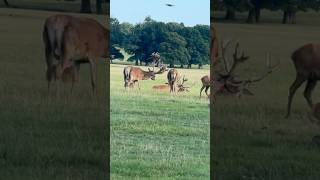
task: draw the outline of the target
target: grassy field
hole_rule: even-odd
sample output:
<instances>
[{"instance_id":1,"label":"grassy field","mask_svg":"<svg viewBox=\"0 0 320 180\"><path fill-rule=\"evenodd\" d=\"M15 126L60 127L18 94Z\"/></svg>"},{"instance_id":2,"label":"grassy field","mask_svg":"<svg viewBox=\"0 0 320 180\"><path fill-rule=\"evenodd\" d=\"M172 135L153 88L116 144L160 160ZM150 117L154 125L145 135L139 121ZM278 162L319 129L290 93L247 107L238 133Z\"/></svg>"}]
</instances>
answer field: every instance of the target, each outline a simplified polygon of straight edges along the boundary
<instances>
[{"instance_id":1,"label":"grassy field","mask_svg":"<svg viewBox=\"0 0 320 180\"><path fill-rule=\"evenodd\" d=\"M274 62L280 60L280 68L261 82L251 86L256 96L238 99L234 97L218 97L216 106L212 114L215 125L213 151L215 162L212 166L216 180L251 179L320 179L320 149L312 141L312 137L319 133L319 128L310 122L307 116L308 110L307 103L302 95L304 86L297 92L293 102L292 116L285 120L286 106L289 87L295 78L294 66L290 58L292 52L299 47L308 42L320 42L320 21L319 14L305 13L299 13L297 17L298 25L283 25L277 22L279 14L263 12L262 24L254 25L231 23L215 23L220 39L231 38L239 41L241 46L251 58L247 63L238 68L238 72L248 77L263 72L266 52L271 52ZM313 95L314 101L319 103L319 85Z\"/></svg>"},{"instance_id":2,"label":"grassy field","mask_svg":"<svg viewBox=\"0 0 320 180\"><path fill-rule=\"evenodd\" d=\"M61 94L58 98L53 94L48 94L45 76L45 67L44 50L42 40L42 29L45 18L56 13L52 12L11 9L1 8L0 13L0 20L2 24L0 28L0 95L0 169L1 179L28 179L32 180L41 179L103 179L107 176L105 171L106 159L106 137L107 133L106 118L106 103L105 99L106 89L106 65L102 61L99 67L99 92L97 97L92 96L88 64L81 67L80 83L77 84L73 94L70 93L71 84L64 84ZM92 16L103 23L106 16Z\"/></svg>"},{"instance_id":3,"label":"grassy field","mask_svg":"<svg viewBox=\"0 0 320 180\"><path fill-rule=\"evenodd\" d=\"M209 179L209 115L208 98L199 99L199 90L201 86L200 78L204 75L208 74L210 70L202 70L194 69L190 70L182 69L178 69L179 72L187 77L189 85L195 83L190 92L176 95L170 95L169 92L155 92L151 89L153 85L164 84L166 81L166 73L156 76L156 81L146 80L141 82L141 90L135 89L126 91L123 86L123 65L116 65L112 64L110 69L111 117L111 179L123 180L130 179L179 179L184 180L205 179Z\"/></svg>"}]
</instances>

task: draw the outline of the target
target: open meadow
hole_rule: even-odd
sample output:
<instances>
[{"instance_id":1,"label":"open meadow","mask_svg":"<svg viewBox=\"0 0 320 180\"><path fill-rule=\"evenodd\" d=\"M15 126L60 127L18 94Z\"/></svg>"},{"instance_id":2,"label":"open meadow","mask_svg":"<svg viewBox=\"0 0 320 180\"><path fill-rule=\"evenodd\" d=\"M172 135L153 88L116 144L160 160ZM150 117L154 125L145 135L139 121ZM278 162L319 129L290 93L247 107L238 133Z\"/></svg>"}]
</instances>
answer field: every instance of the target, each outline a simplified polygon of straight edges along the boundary
<instances>
[{"instance_id":1,"label":"open meadow","mask_svg":"<svg viewBox=\"0 0 320 180\"><path fill-rule=\"evenodd\" d=\"M106 63L101 60L98 72L98 93L96 97L92 96L89 68L88 64L81 65L80 82L76 84L73 94L70 93L71 84L67 83L62 86L60 97L55 96L53 84L50 94L47 90L47 83L45 77L46 66L42 36L42 31L45 18L58 13L53 12L29 10L10 9L0 8L0 15L0 56L0 133L0 169L1 179L28 179L32 180L41 179L104 179L106 175L107 130L106 111L106 88L107 68ZM104 24L105 24L105 16L89 15Z\"/></svg>"},{"instance_id":2,"label":"open meadow","mask_svg":"<svg viewBox=\"0 0 320 180\"><path fill-rule=\"evenodd\" d=\"M151 89L153 85L164 84L167 80L167 72L156 76L156 80L145 80L140 82L141 86L141 90L136 89L128 90L124 89L123 71L124 65L111 64L110 71L110 91L111 107L110 111L111 117L111 179L123 180L130 179L178 179L189 180L198 179L209 179L209 105L209 101L204 95L202 99L199 99L199 91L201 87L200 77L210 74L208 69L177 69L182 74L189 80L184 84L191 85L195 83L189 92L173 95L168 92L156 92ZM146 66L141 68L147 70Z\"/></svg>"},{"instance_id":3,"label":"open meadow","mask_svg":"<svg viewBox=\"0 0 320 180\"><path fill-rule=\"evenodd\" d=\"M250 58L247 62L238 67L238 74L248 77L264 72L266 52L270 52L274 63L280 61L279 68L262 81L249 87L256 95L239 99L235 97L217 97L217 103L214 107L212 117L214 125L213 153L215 162L212 166L216 180L251 179L320 179L320 149L312 140L313 136L320 133L320 128L310 122L307 115L309 110L303 95L304 85L297 91L293 101L291 117L285 120L287 99L289 88L295 78L295 72L291 57L292 52L303 45L310 42L320 42L320 15L313 12L303 13L298 13L296 25L281 25L281 13L263 11L260 24L251 25L242 23L222 22L215 23L219 39L233 39L240 42L240 46ZM314 102L320 102L320 86L317 86L313 94ZM244 14L239 14L239 17L244 17Z\"/></svg>"}]
</instances>

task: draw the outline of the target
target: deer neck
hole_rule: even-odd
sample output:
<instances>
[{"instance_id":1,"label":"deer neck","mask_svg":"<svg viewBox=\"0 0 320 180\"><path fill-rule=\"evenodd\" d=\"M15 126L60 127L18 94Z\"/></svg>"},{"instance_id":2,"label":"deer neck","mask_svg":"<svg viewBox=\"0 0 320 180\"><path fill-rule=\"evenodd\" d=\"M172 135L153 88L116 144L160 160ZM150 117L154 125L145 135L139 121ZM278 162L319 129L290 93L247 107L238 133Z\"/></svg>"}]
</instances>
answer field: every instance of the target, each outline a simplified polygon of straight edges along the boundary
<instances>
[{"instance_id":1,"label":"deer neck","mask_svg":"<svg viewBox=\"0 0 320 180\"><path fill-rule=\"evenodd\" d=\"M143 79L145 80L151 78L152 74L152 72L148 72L144 71L143 75L144 73Z\"/></svg>"}]
</instances>

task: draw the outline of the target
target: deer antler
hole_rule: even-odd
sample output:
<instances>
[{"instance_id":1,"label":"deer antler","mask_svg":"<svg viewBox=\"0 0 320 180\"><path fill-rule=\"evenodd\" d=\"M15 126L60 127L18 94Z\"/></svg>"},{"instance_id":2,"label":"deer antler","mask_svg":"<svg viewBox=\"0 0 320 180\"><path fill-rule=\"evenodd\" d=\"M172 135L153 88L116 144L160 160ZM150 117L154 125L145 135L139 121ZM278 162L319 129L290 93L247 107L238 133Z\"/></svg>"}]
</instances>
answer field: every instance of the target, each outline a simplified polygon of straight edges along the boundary
<instances>
[{"instance_id":1,"label":"deer antler","mask_svg":"<svg viewBox=\"0 0 320 180\"><path fill-rule=\"evenodd\" d=\"M233 55L233 63L228 73L228 75L231 75L235 69L238 64L241 63L242 63L249 59L249 56L245 56L244 52L242 50L242 53L240 57L238 57L238 51L240 44L239 46L239 41L236 45L234 54Z\"/></svg>"},{"instance_id":2,"label":"deer antler","mask_svg":"<svg viewBox=\"0 0 320 180\"><path fill-rule=\"evenodd\" d=\"M258 77L252 79L244 80L244 83L248 84L253 82L257 82L262 80L267 76L270 74L279 66L280 62L278 61L276 64L272 65L271 66L271 62L270 53L267 53L266 58L266 63L267 71L265 73Z\"/></svg>"}]
</instances>

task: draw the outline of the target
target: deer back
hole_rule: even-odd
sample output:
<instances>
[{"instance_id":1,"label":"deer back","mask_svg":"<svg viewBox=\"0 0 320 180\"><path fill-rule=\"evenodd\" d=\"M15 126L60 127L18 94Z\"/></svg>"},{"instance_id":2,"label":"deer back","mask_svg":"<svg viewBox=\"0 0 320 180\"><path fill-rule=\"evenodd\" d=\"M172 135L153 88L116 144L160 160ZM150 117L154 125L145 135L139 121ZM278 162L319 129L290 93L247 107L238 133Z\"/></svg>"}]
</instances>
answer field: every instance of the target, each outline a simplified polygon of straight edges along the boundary
<instances>
[{"instance_id":1,"label":"deer back","mask_svg":"<svg viewBox=\"0 0 320 180\"><path fill-rule=\"evenodd\" d=\"M320 44L306 44L293 52L292 57L291 57L294 63L297 73L301 75L305 75L307 76L312 75L316 75L319 79L320 75Z\"/></svg>"},{"instance_id":2,"label":"deer back","mask_svg":"<svg viewBox=\"0 0 320 180\"><path fill-rule=\"evenodd\" d=\"M75 60L80 59L93 58L95 59L101 57L108 57L108 30L105 28L95 20L87 18L78 18L72 17L65 28L63 33L62 44L62 49L63 53L69 53L66 56Z\"/></svg>"},{"instance_id":3,"label":"deer back","mask_svg":"<svg viewBox=\"0 0 320 180\"><path fill-rule=\"evenodd\" d=\"M210 77L207 75L203 76L201 79L201 83L202 81L203 86L210 86Z\"/></svg>"},{"instance_id":4,"label":"deer back","mask_svg":"<svg viewBox=\"0 0 320 180\"><path fill-rule=\"evenodd\" d=\"M167 75L167 79L169 84L172 83L176 82L178 79L178 75L179 77L178 71L175 69L170 69Z\"/></svg>"}]
</instances>

